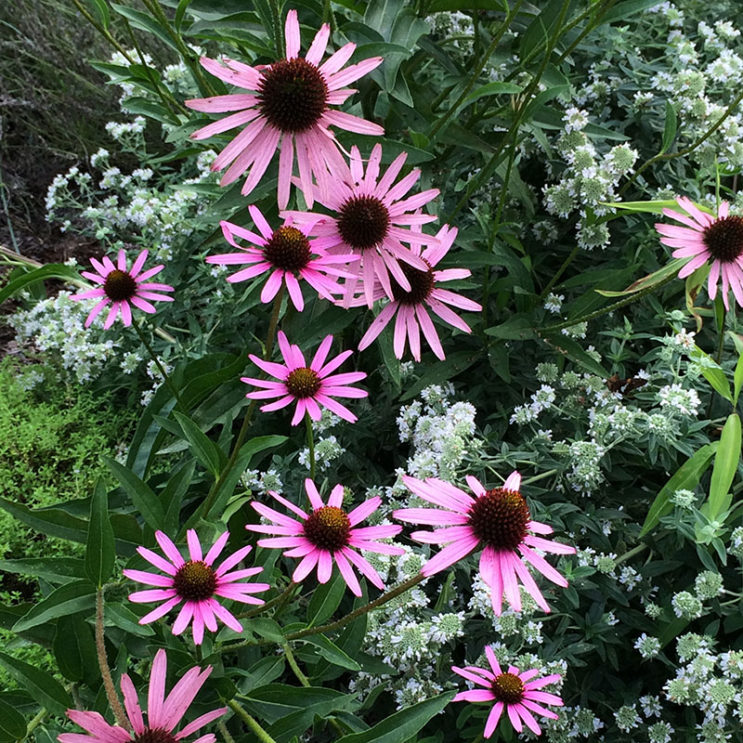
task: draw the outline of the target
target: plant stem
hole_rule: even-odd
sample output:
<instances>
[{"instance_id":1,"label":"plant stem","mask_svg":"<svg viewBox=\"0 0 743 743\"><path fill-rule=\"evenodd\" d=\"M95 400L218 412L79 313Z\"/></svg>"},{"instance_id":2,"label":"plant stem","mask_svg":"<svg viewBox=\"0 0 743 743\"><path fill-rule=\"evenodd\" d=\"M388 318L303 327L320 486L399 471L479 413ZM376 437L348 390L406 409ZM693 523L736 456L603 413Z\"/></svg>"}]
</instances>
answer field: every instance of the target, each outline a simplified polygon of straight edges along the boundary
<instances>
[{"instance_id":1,"label":"plant stem","mask_svg":"<svg viewBox=\"0 0 743 743\"><path fill-rule=\"evenodd\" d=\"M217 725L223 738L226 743L235 743L234 739L229 732L223 720L219 718Z\"/></svg>"},{"instance_id":2,"label":"plant stem","mask_svg":"<svg viewBox=\"0 0 743 743\"><path fill-rule=\"evenodd\" d=\"M576 245L552 277L540 295L540 298L544 298L557 283L567 268L577 256L580 250L580 246Z\"/></svg>"},{"instance_id":3,"label":"plant stem","mask_svg":"<svg viewBox=\"0 0 743 743\"><path fill-rule=\"evenodd\" d=\"M628 551L619 557L614 561L617 565L631 558L640 553L646 549L648 545L644 543L641 543Z\"/></svg>"},{"instance_id":4,"label":"plant stem","mask_svg":"<svg viewBox=\"0 0 743 743\"><path fill-rule=\"evenodd\" d=\"M177 389L170 378L154 350L146 338L138 323L134 322L132 325L137 333L142 343L146 348L150 356L155 363L162 376L165 383L168 387L173 395L180 409L185 413L187 409L184 404Z\"/></svg>"},{"instance_id":5,"label":"plant stem","mask_svg":"<svg viewBox=\"0 0 743 743\"><path fill-rule=\"evenodd\" d=\"M316 463L315 460L315 454L314 439L312 427L312 420L307 410L305 413L305 420L307 432L307 440L309 452L310 473L310 477L314 482L315 476Z\"/></svg>"},{"instance_id":6,"label":"plant stem","mask_svg":"<svg viewBox=\"0 0 743 743\"><path fill-rule=\"evenodd\" d=\"M104 613L103 588L98 588L96 592L96 607L95 640L98 663L100 669L105 691L108 701L118 725L131 733L131 726L122 706L116 691L105 651L104 628Z\"/></svg>"},{"instance_id":7,"label":"plant stem","mask_svg":"<svg viewBox=\"0 0 743 743\"><path fill-rule=\"evenodd\" d=\"M336 630L342 627L369 612L383 605L426 579L422 574L418 574L391 589L375 600L349 613L349 614L334 622L312 628L308 628L286 635L286 641L290 641L313 635Z\"/></svg>"},{"instance_id":8,"label":"plant stem","mask_svg":"<svg viewBox=\"0 0 743 743\"><path fill-rule=\"evenodd\" d=\"M228 705L238 717L245 722L250 729L262 743L277 743L251 715L249 715L234 699L227 702Z\"/></svg>"},{"instance_id":9,"label":"plant stem","mask_svg":"<svg viewBox=\"0 0 743 743\"><path fill-rule=\"evenodd\" d=\"M286 643L282 646L288 663L297 678L304 687L312 686L309 680L299 667L288 643Z\"/></svg>"},{"instance_id":10,"label":"plant stem","mask_svg":"<svg viewBox=\"0 0 743 743\"><path fill-rule=\"evenodd\" d=\"M278 604L280 606L287 601L290 594L298 584L291 581L283 592L269 601L253 609L237 615L238 618L249 618L262 613Z\"/></svg>"},{"instance_id":11,"label":"plant stem","mask_svg":"<svg viewBox=\"0 0 743 743\"><path fill-rule=\"evenodd\" d=\"M239 433L229 458L223 470L213 484L202 506L189 521L197 519L200 510L201 517L206 519L217 495L225 476L229 473L237 458L247 435L254 411L257 405L257 400L252 400L247 410ZM263 359L269 360L272 352L279 320L281 306L284 293L284 284L282 284L274 300L273 308L265 343ZM263 377L263 371L260 376Z\"/></svg>"}]
</instances>

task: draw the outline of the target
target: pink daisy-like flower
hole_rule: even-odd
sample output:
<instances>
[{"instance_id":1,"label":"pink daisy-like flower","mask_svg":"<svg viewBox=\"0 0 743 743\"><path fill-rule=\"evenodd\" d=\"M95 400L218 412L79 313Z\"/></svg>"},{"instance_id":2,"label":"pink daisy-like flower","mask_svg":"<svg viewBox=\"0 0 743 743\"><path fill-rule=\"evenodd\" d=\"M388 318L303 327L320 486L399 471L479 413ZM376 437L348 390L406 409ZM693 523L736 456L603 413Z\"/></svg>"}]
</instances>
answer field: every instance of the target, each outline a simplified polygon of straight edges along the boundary
<instances>
[{"instance_id":1,"label":"pink daisy-like flower","mask_svg":"<svg viewBox=\"0 0 743 743\"><path fill-rule=\"evenodd\" d=\"M451 670L480 687L485 687L458 693L452 701L465 701L478 702L495 701L494 705L488 716L484 732L485 739L491 737L505 709L511 723L517 732L522 732L524 723L535 735L541 735L541 729L532 713L551 719L558 719L558 715L541 705L563 706L563 700L557 695L541 691L543 687L561 680L559 673L537 678L540 670L532 669L520 673L517 667L509 666L507 672L503 672L491 647L486 645L485 652L492 670L471 666L460 668L453 666Z\"/></svg>"},{"instance_id":2,"label":"pink daisy-like flower","mask_svg":"<svg viewBox=\"0 0 743 743\"><path fill-rule=\"evenodd\" d=\"M397 358L402 358L407 340L413 357L416 361L421 361L421 350L420 337L421 331L436 356L442 360L446 358L428 309L449 324L467 333L471 332L469 325L445 305L451 305L467 311L482 311L481 305L448 290L439 288L437 283L470 277L471 271L465 268L454 268L435 271L434 268L448 252L459 230L444 225L436 236L439 242L421 252L420 246L413 246L412 251L423 259L427 266L427 270L421 270L404 263L400 266L410 285L410 290L406 291L393 279L392 288L394 299L383 308L362 338L358 348L364 351L395 316L394 343L394 353ZM378 284L374 295L376 299L384 297L384 292ZM364 297L353 299L350 305L367 303Z\"/></svg>"},{"instance_id":3,"label":"pink daisy-like flower","mask_svg":"<svg viewBox=\"0 0 743 743\"><path fill-rule=\"evenodd\" d=\"M148 694L147 724L145 725L136 689L128 674L122 674L121 683L126 714L132 729L131 733L120 726L108 724L99 712L69 709L66 714L72 721L87 731L87 734L73 733L64 733L57 736L60 743L162 743L174 743L185 738L226 713L226 708L215 709L200 716L175 733L174 729L179 724L212 670L211 665L202 671L197 667L189 669L165 698L167 663L165 650L159 649L155 655L152 666ZM214 743L217 737L212 733L199 736L193 743Z\"/></svg>"},{"instance_id":4,"label":"pink daisy-like flower","mask_svg":"<svg viewBox=\"0 0 743 743\"><path fill-rule=\"evenodd\" d=\"M112 304L104 324L104 329L110 328L119 313L125 326L130 326L132 322L131 305L148 313L155 313L157 309L147 300L164 301L173 301L172 297L157 292L174 292L173 286L157 283L148 283L147 280L161 271L165 265L158 265L140 273L148 256L148 250L142 250L135 260L130 270L127 270L127 263L125 251L119 249L116 266L109 257L103 257L101 261L91 258L95 273L84 271L80 275L101 286L94 289L84 291L69 298L73 300L100 298L99 303L92 309L85 322L85 328L89 327L95 318L107 305Z\"/></svg>"},{"instance_id":5,"label":"pink daisy-like flower","mask_svg":"<svg viewBox=\"0 0 743 743\"><path fill-rule=\"evenodd\" d=\"M348 513L342 508L344 487L339 484L331 491L327 504L323 502L313 481L307 477L304 484L313 512L309 514L272 490L270 495L298 516L299 520L288 517L261 503L252 500L251 506L272 524L248 524L245 529L277 536L257 541L260 547L288 548L284 556L302 558L291 577L293 581L300 582L317 566L317 580L324 584L329 580L335 563L348 587L357 596L361 595L361 587L352 569L352 565L375 586L383 591L384 585L379 575L366 559L352 548L381 554L404 555L403 548L375 541L396 536L403 528L393 524L355 528L381 505L381 499L376 496L359 505Z\"/></svg>"},{"instance_id":6,"label":"pink daisy-like flower","mask_svg":"<svg viewBox=\"0 0 743 743\"><path fill-rule=\"evenodd\" d=\"M547 525L532 520L525 500L519 491L521 475L514 471L501 487L486 490L476 478L468 475L465 479L475 497L446 482L433 478L422 480L403 475L405 485L419 497L444 509L411 508L398 510L392 514L396 518L410 523L445 526L437 530L412 532L411 538L420 542L447 545L424 565L420 573L430 576L452 565L479 547L483 547L478 567L483 580L491 589L491 597L494 613L501 615L503 593L516 612L521 610L520 582L545 613L551 611L522 558L551 581L565 588L569 584L536 550L559 554L575 554L575 547L550 541L528 533L549 534L554 530Z\"/></svg>"},{"instance_id":7,"label":"pink daisy-like flower","mask_svg":"<svg viewBox=\"0 0 743 743\"><path fill-rule=\"evenodd\" d=\"M368 392L348 385L361 381L367 376L365 372L351 372L329 376L336 369L354 352L347 350L325 363L333 340L331 335L326 336L318 348L309 367L299 347L289 343L283 331L278 332L278 342L284 361L284 365L263 360L251 354L249 358L263 371L279 380L278 382L255 378L240 378L244 382L264 389L249 393L245 396L252 399L262 399L281 398L261 407L262 411L269 412L283 408L296 401L297 405L291 423L296 426L307 412L314 421L321 418L321 405L349 422L355 422L358 418L344 406L336 401L333 397L360 398L368 396Z\"/></svg>"},{"instance_id":8,"label":"pink daisy-like flower","mask_svg":"<svg viewBox=\"0 0 743 743\"><path fill-rule=\"evenodd\" d=\"M213 171L229 166L220 184L229 185L250 169L242 189L242 195L248 195L260 181L279 146L278 206L283 209L288 203L295 156L302 190L306 203L312 207L314 188L325 189L326 171L334 172L344 164L337 140L328 127L334 126L347 131L377 136L384 134L383 127L355 116L328 107L343 104L355 90L345 87L377 67L383 61L382 57L370 58L343 69L357 46L352 43L345 44L320 65L329 40L330 28L325 23L317 33L305 57L299 57L300 31L296 10L289 10L285 23L286 58L270 65L254 67L226 58L222 62L206 58L200 59L203 67L220 79L250 92L186 101L186 105L197 111L212 113L236 112L195 132L193 138L202 139L239 127L245 127L225 148L212 164ZM313 174L319 183L313 187Z\"/></svg>"},{"instance_id":9,"label":"pink daisy-like flower","mask_svg":"<svg viewBox=\"0 0 743 743\"><path fill-rule=\"evenodd\" d=\"M409 197L403 198L420 178L421 170L415 169L393 185L407 159L407 153L401 153L390 165L380 179L382 148L378 143L373 149L365 170L357 146L351 149L350 169L344 163L345 175L334 180L326 195L318 195L318 202L337 213L337 218L310 212L288 211L281 214L297 224L310 226L309 234L328 239L327 247L350 250L361 258L354 268L356 276L346 284L346 307L355 294L358 281L363 283L364 296L369 307L373 305L375 281L379 282L390 301L395 299L390 277L405 291L411 291L412 287L408 275L403 270L401 262L424 272L428 270L428 265L418 252L412 251L402 243L416 246L437 245L437 238L407 228L435 221L435 216L420 213L420 208L439 195L439 189L430 189Z\"/></svg>"},{"instance_id":10,"label":"pink daisy-like flower","mask_svg":"<svg viewBox=\"0 0 743 743\"><path fill-rule=\"evenodd\" d=\"M328 276L351 277L351 273L335 267L359 259L353 255L329 255L323 245L327 241L322 238L309 239L303 230L287 224L275 230L271 228L258 208L251 204L249 211L260 235L226 221L220 222L226 241L243 252L206 257L206 262L221 265L252 264L227 278L227 282L238 282L250 279L265 273L271 272L261 294L261 302L268 303L275 297L283 282L286 286L295 308L301 312L304 307L304 302L297 275L309 283L323 298L334 301L333 293L342 293L344 289ZM246 239L258 246L245 248L236 242L235 237Z\"/></svg>"},{"instance_id":11,"label":"pink daisy-like flower","mask_svg":"<svg viewBox=\"0 0 743 743\"><path fill-rule=\"evenodd\" d=\"M156 539L168 561L143 546L136 549L141 556L166 575L155 574L126 568L122 573L128 578L158 588L132 593L128 599L134 603L164 602L140 620L138 624L146 624L160 618L177 605L184 602L172 630L174 635L180 635L193 621L193 638L196 645L203 643L204 627L213 632L217 631L217 619L236 632L242 632L242 624L214 598L220 597L244 603L259 605L265 602L249 594L268 590L271 585L264 583L240 583L236 582L261 572L262 566L228 572L249 554L252 548L248 546L241 548L227 558L216 568L211 567L228 542L229 532L222 533L204 557L198 537L194 530L187 530L187 540L190 559L185 561L174 544L162 531L155 531Z\"/></svg>"},{"instance_id":12,"label":"pink daisy-like flower","mask_svg":"<svg viewBox=\"0 0 743 743\"><path fill-rule=\"evenodd\" d=\"M675 249L672 255L676 258L691 258L679 271L678 278L685 278L706 263L710 265L707 287L710 300L716 298L718 279L722 284L722 296L725 307L729 309L728 292L732 290L738 305L743 306L743 217L729 214L729 203L722 202L716 217L703 212L687 197L676 198L678 204L686 213L666 208L662 209L664 215L686 226L656 223L655 228L662 236L660 242Z\"/></svg>"}]
</instances>

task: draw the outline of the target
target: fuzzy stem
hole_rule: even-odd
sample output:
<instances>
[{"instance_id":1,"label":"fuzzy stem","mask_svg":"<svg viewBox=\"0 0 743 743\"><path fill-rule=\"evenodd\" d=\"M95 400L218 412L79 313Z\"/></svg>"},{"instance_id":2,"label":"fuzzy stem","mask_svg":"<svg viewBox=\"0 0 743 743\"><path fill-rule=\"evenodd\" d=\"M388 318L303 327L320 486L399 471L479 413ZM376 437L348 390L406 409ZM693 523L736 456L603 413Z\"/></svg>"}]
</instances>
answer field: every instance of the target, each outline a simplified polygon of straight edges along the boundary
<instances>
[{"instance_id":1,"label":"fuzzy stem","mask_svg":"<svg viewBox=\"0 0 743 743\"><path fill-rule=\"evenodd\" d=\"M150 356L155 363L162 376L165 383L173 395L179 407L185 414L186 408L177 389L170 378L151 345L142 331L138 323L134 322L132 324L140 340L147 350Z\"/></svg>"},{"instance_id":2,"label":"fuzzy stem","mask_svg":"<svg viewBox=\"0 0 743 743\"><path fill-rule=\"evenodd\" d=\"M280 594L269 601L253 609L236 615L239 618L249 618L262 613L278 604L279 608L287 601L290 594L291 594L298 584L291 581L281 594Z\"/></svg>"},{"instance_id":3,"label":"fuzzy stem","mask_svg":"<svg viewBox=\"0 0 743 743\"><path fill-rule=\"evenodd\" d=\"M235 713L251 730L261 743L277 743L254 718L249 714L233 699L227 702L228 705Z\"/></svg>"},{"instance_id":4,"label":"fuzzy stem","mask_svg":"<svg viewBox=\"0 0 743 743\"><path fill-rule=\"evenodd\" d=\"M229 732L223 720L221 718L217 723L217 727L218 727L223 738L226 743L235 743L234 739Z\"/></svg>"},{"instance_id":5,"label":"fuzzy stem","mask_svg":"<svg viewBox=\"0 0 743 743\"><path fill-rule=\"evenodd\" d=\"M283 648L288 664L301 684L305 687L312 686L309 680L299 667L292 651L288 643L284 643Z\"/></svg>"},{"instance_id":6,"label":"fuzzy stem","mask_svg":"<svg viewBox=\"0 0 743 743\"><path fill-rule=\"evenodd\" d=\"M96 594L96 607L95 640L98 663L100 669L105 691L108 701L118 725L131 733L131 726L122 706L115 688L105 650L104 631L104 612L103 589L98 587Z\"/></svg>"},{"instance_id":7,"label":"fuzzy stem","mask_svg":"<svg viewBox=\"0 0 743 743\"><path fill-rule=\"evenodd\" d=\"M310 477L314 482L316 466L315 453L314 439L312 427L312 420L308 412L305 412L305 420L307 432L307 440L309 452L310 473Z\"/></svg>"}]
</instances>

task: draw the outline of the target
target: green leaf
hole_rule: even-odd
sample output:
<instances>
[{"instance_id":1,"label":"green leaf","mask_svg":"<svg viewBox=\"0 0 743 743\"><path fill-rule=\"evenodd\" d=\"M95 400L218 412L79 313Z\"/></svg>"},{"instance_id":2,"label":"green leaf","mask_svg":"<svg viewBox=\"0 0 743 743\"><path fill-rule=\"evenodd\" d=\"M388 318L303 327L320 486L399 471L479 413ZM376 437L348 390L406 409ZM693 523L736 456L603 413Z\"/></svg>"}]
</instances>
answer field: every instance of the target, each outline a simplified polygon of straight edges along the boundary
<instances>
[{"instance_id":1,"label":"green leaf","mask_svg":"<svg viewBox=\"0 0 743 743\"><path fill-rule=\"evenodd\" d=\"M601 24L606 24L621 20L624 20L635 14L652 7L658 4L656 0L624 0L624 2L619 3L608 11L601 19Z\"/></svg>"},{"instance_id":2,"label":"green leaf","mask_svg":"<svg viewBox=\"0 0 743 743\"><path fill-rule=\"evenodd\" d=\"M260 716L270 724L277 722L288 715L300 710L308 714L310 722L315 713L323 717L345 700L354 699L351 695L344 694L333 689L320 687L300 687L282 684L271 684L251 691L245 698L245 706Z\"/></svg>"},{"instance_id":3,"label":"green leaf","mask_svg":"<svg viewBox=\"0 0 743 743\"><path fill-rule=\"evenodd\" d=\"M366 731L343 736L335 743L400 743L408 740L414 736L453 699L457 691L450 691L401 710Z\"/></svg>"},{"instance_id":4,"label":"green leaf","mask_svg":"<svg viewBox=\"0 0 743 743\"><path fill-rule=\"evenodd\" d=\"M188 7L192 0L180 0L177 7L175 17L175 26L178 31L180 31L185 13Z\"/></svg>"},{"instance_id":5,"label":"green leaf","mask_svg":"<svg viewBox=\"0 0 743 743\"><path fill-rule=\"evenodd\" d=\"M463 107L481 98L496 95L507 94L511 95L520 93L523 89L523 86L512 83L499 81L495 81L483 85L477 88L468 95L467 95L462 104Z\"/></svg>"},{"instance_id":6,"label":"green leaf","mask_svg":"<svg viewBox=\"0 0 743 743\"><path fill-rule=\"evenodd\" d=\"M275 620L268 618L253 618L248 621L247 628L251 631L272 642L283 644L285 640L281 627Z\"/></svg>"},{"instance_id":7,"label":"green leaf","mask_svg":"<svg viewBox=\"0 0 743 743\"><path fill-rule=\"evenodd\" d=\"M20 685L26 691L35 698L39 705L45 707L53 714L64 715L65 710L74 706L73 701L62 685L47 672L4 653L0 651L0 663L6 670Z\"/></svg>"},{"instance_id":8,"label":"green leaf","mask_svg":"<svg viewBox=\"0 0 743 743\"><path fill-rule=\"evenodd\" d=\"M529 319L522 316L515 316L497 326L492 326L485 329L485 333L501 339L514 340L523 340L535 337L535 332Z\"/></svg>"},{"instance_id":9,"label":"green leaf","mask_svg":"<svg viewBox=\"0 0 743 743\"><path fill-rule=\"evenodd\" d=\"M734 372L733 395L733 405L736 406L738 402L739 395L743 386L743 354L741 354L738 359Z\"/></svg>"},{"instance_id":10,"label":"green leaf","mask_svg":"<svg viewBox=\"0 0 743 743\"><path fill-rule=\"evenodd\" d=\"M635 293L655 286L679 271L684 264L688 262L688 258L679 258L673 260L661 268L654 272L633 282L630 286L625 289L620 291L600 290L594 290L599 294L606 297L619 297Z\"/></svg>"},{"instance_id":11,"label":"green leaf","mask_svg":"<svg viewBox=\"0 0 743 743\"><path fill-rule=\"evenodd\" d=\"M677 115L674 106L670 101L666 101L665 114L665 121L661 149L659 154L667 152L671 145L676 135L677 129Z\"/></svg>"},{"instance_id":12,"label":"green leaf","mask_svg":"<svg viewBox=\"0 0 743 743\"><path fill-rule=\"evenodd\" d=\"M668 208L680 211L678 203L674 200L658 200L656 201L618 202L602 202L601 206L608 206L620 210L629 211L635 213L647 213L662 214L663 209ZM713 214L712 210L707 206L694 202L699 209L709 214Z\"/></svg>"},{"instance_id":13,"label":"green leaf","mask_svg":"<svg viewBox=\"0 0 743 743\"><path fill-rule=\"evenodd\" d=\"M60 586L31 608L12 628L14 632L22 632L60 617L91 610L95 602L95 586L85 579Z\"/></svg>"},{"instance_id":14,"label":"green leaf","mask_svg":"<svg viewBox=\"0 0 743 743\"><path fill-rule=\"evenodd\" d=\"M640 533L640 537L644 536L654 528L659 522L660 518L672 510L670 499L678 489L694 489L698 484L702 475L707 468L718 447L718 441L704 446L697 451L674 473L666 484L659 492L651 506Z\"/></svg>"},{"instance_id":15,"label":"green leaf","mask_svg":"<svg viewBox=\"0 0 743 743\"><path fill-rule=\"evenodd\" d=\"M179 49L165 27L148 14L139 10L115 3L111 3L111 7L118 13L129 20L134 27L153 34L180 56Z\"/></svg>"},{"instance_id":16,"label":"green leaf","mask_svg":"<svg viewBox=\"0 0 743 743\"><path fill-rule=\"evenodd\" d=\"M85 568L87 576L94 585L101 587L113 571L115 560L115 554L114 535L108 512L108 498L105 487L99 478L96 484L91 500L91 508L85 559Z\"/></svg>"},{"instance_id":17,"label":"green leaf","mask_svg":"<svg viewBox=\"0 0 743 743\"><path fill-rule=\"evenodd\" d=\"M134 114L141 114L167 125L180 124L180 121L177 116L162 104L149 100L146 98L133 96L123 100L120 105L125 110Z\"/></svg>"},{"instance_id":18,"label":"green leaf","mask_svg":"<svg viewBox=\"0 0 743 743\"><path fill-rule=\"evenodd\" d=\"M430 365L427 370L418 381L409 387L400 399L404 401L414 398L424 388L433 384L441 384L467 369L481 357L478 351L458 351L447 357L445 361Z\"/></svg>"},{"instance_id":19,"label":"green leaf","mask_svg":"<svg viewBox=\"0 0 743 743\"><path fill-rule=\"evenodd\" d=\"M608 378L610 374L592 356L585 351L581 345L571 338L564 335L559 331L552 332L543 332L539 335L544 341L558 352L565 355L573 361L583 367L590 372L604 378Z\"/></svg>"},{"instance_id":20,"label":"green leaf","mask_svg":"<svg viewBox=\"0 0 743 743\"><path fill-rule=\"evenodd\" d=\"M27 731L27 726L24 717L13 707L0 699L0 740L2 743L18 741L25 738Z\"/></svg>"},{"instance_id":21,"label":"green leaf","mask_svg":"<svg viewBox=\"0 0 743 743\"><path fill-rule=\"evenodd\" d=\"M104 29L108 29L110 25L110 12L106 0L88 0L91 5L95 8Z\"/></svg>"},{"instance_id":22,"label":"green leaf","mask_svg":"<svg viewBox=\"0 0 743 743\"><path fill-rule=\"evenodd\" d=\"M696 345L689 356L695 360L701 360L700 366L703 375L717 393L729 401L733 399L728 380L722 368L707 354Z\"/></svg>"},{"instance_id":23,"label":"green leaf","mask_svg":"<svg viewBox=\"0 0 743 743\"><path fill-rule=\"evenodd\" d=\"M33 510L22 504L18 504L0 497L0 507L12 516L37 531L48 535L83 544L87 542L88 525L86 521L75 517L60 509L41 509Z\"/></svg>"},{"instance_id":24,"label":"green leaf","mask_svg":"<svg viewBox=\"0 0 743 743\"><path fill-rule=\"evenodd\" d=\"M30 558L14 560L0 560L0 570L15 574L39 577L51 582L69 582L69 578L77 578L81 579L85 577L85 563L83 559L59 556L51 558Z\"/></svg>"},{"instance_id":25,"label":"green leaf","mask_svg":"<svg viewBox=\"0 0 743 743\"><path fill-rule=\"evenodd\" d=\"M165 515L162 504L157 496L148 485L129 469L110 457L103 456L102 460L129 496L135 508L141 515L147 525L154 530L163 529Z\"/></svg>"},{"instance_id":26,"label":"green leaf","mask_svg":"<svg viewBox=\"0 0 743 743\"><path fill-rule=\"evenodd\" d=\"M127 607L118 603L111 603L107 602L105 606L105 617L106 625L110 624L119 628L130 634L141 637L148 637L154 634L153 628L149 625L141 625L138 623L139 617L135 614Z\"/></svg>"},{"instance_id":27,"label":"green leaf","mask_svg":"<svg viewBox=\"0 0 743 743\"><path fill-rule=\"evenodd\" d=\"M59 619L53 647L54 655L61 673L70 681L79 682L94 683L100 677L97 660L93 631L87 622L80 616L66 616Z\"/></svg>"},{"instance_id":28,"label":"green leaf","mask_svg":"<svg viewBox=\"0 0 743 743\"><path fill-rule=\"evenodd\" d=\"M70 267L62 264L49 264L39 268L31 270L12 280L4 287L0 291L0 304L16 293L29 286L36 283L50 278L59 279L66 281L70 281L80 286L87 286L81 280L78 272Z\"/></svg>"},{"instance_id":29,"label":"green leaf","mask_svg":"<svg viewBox=\"0 0 743 743\"><path fill-rule=\"evenodd\" d=\"M226 463L226 457L219 447L205 435L197 425L188 417L178 412L173 412L194 454L199 461L214 477L218 477L221 470Z\"/></svg>"},{"instance_id":30,"label":"green leaf","mask_svg":"<svg viewBox=\"0 0 743 743\"><path fill-rule=\"evenodd\" d=\"M728 418L723 428L715 458L711 477L707 516L713 520L729 507L730 501L728 494L733 480L738 468L741 456L741 420L737 413L733 413Z\"/></svg>"},{"instance_id":31,"label":"green leaf","mask_svg":"<svg viewBox=\"0 0 743 743\"><path fill-rule=\"evenodd\" d=\"M162 492L161 503L166 510L163 531L169 534L177 532L180 524L180 511L183 498L193 479L195 468L195 461L191 459L171 476Z\"/></svg>"},{"instance_id":32,"label":"green leaf","mask_svg":"<svg viewBox=\"0 0 743 743\"><path fill-rule=\"evenodd\" d=\"M345 593L347 587L345 581L338 572L333 579L324 584L320 584L314 592L307 608L307 618L308 626L316 626L321 624L331 617L339 605Z\"/></svg>"},{"instance_id":33,"label":"green leaf","mask_svg":"<svg viewBox=\"0 0 743 743\"><path fill-rule=\"evenodd\" d=\"M347 654L325 636L319 634L303 638L303 641L318 648L320 656L332 664L352 671L357 671L361 670L361 666Z\"/></svg>"}]
</instances>

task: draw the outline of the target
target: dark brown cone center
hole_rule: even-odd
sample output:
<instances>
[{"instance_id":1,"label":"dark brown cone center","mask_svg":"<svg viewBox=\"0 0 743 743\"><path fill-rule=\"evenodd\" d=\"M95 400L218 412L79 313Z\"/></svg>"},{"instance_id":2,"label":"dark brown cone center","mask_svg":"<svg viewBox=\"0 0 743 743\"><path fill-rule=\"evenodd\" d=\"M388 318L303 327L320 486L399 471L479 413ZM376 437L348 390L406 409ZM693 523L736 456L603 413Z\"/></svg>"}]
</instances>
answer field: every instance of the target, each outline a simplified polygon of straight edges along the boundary
<instances>
[{"instance_id":1,"label":"dark brown cone center","mask_svg":"<svg viewBox=\"0 0 743 743\"><path fill-rule=\"evenodd\" d=\"M134 736L133 743L176 743L176 738L164 729L162 728L155 728L145 727L144 731L140 734Z\"/></svg>"},{"instance_id":2,"label":"dark brown cone center","mask_svg":"<svg viewBox=\"0 0 743 743\"><path fill-rule=\"evenodd\" d=\"M743 254L743 217L737 216L730 216L717 220L706 228L703 233L703 241L713 258L723 263L731 263Z\"/></svg>"},{"instance_id":3,"label":"dark brown cone center","mask_svg":"<svg viewBox=\"0 0 743 743\"><path fill-rule=\"evenodd\" d=\"M373 196L353 196L345 201L340 210L340 215L338 219L338 228L341 236L346 244L352 248L362 250L375 247L381 242L387 234L390 223L390 217L387 207L377 198Z\"/></svg>"},{"instance_id":4,"label":"dark brown cone center","mask_svg":"<svg viewBox=\"0 0 743 743\"><path fill-rule=\"evenodd\" d=\"M285 226L275 231L263 250L265 258L274 266L285 271L296 272L306 267L311 259L311 248L308 238L299 230L293 227Z\"/></svg>"},{"instance_id":5,"label":"dark brown cone center","mask_svg":"<svg viewBox=\"0 0 743 743\"><path fill-rule=\"evenodd\" d=\"M527 525L530 520L530 513L525 500L520 493L499 488L495 488L478 497L470 510L468 523L471 527L476 537L486 545L498 550L514 550L520 545L527 534Z\"/></svg>"},{"instance_id":6,"label":"dark brown cone center","mask_svg":"<svg viewBox=\"0 0 743 743\"><path fill-rule=\"evenodd\" d=\"M216 589L217 581L216 575L212 568L203 561L188 561L178 569L174 578L174 587L179 596L185 600L194 601L200 601L205 600L213 596Z\"/></svg>"},{"instance_id":7,"label":"dark brown cone center","mask_svg":"<svg viewBox=\"0 0 743 743\"><path fill-rule=\"evenodd\" d=\"M261 71L262 78L259 85L258 98L261 111L271 125L283 132L301 133L313 128L326 109L328 89L324 78L316 66L299 57L291 60L282 60Z\"/></svg>"},{"instance_id":8,"label":"dark brown cone center","mask_svg":"<svg viewBox=\"0 0 743 743\"><path fill-rule=\"evenodd\" d=\"M137 285L134 278L127 272L117 269L115 269L106 276L103 288L107 297L113 301L123 301L131 299L136 293Z\"/></svg>"},{"instance_id":9,"label":"dark brown cone center","mask_svg":"<svg viewBox=\"0 0 743 743\"><path fill-rule=\"evenodd\" d=\"M496 677L492 683L491 689L497 701L509 704L516 704L522 701L525 690L524 684L518 676L512 673L502 673Z\"/></svg>"},{"instance_id":10,"label":"dark brown cone center","mask_svg":"<svg viewBox=\"0 0 743 743\"><path fill-rule=\"evenodd\" d=\"M304 533L308 540L318 547L332 552L343 548L348 545L351 527L348 516L341 508L330 506L324 506L314 511L304 523Z\"/></svg>"},{"instance_id":11,"label":"dark brown cone center","mask_svg":"<svg viewBox=\"0 0 743 743\"><path fill-rule=\"evenodd\" d=\"M322 382L316 371L306 367L293 370L287 377L286 384L289 393L297 398L307 398L312 397L317 393L321 386Z\"/></svg>"},{"instance_id":12,"label":"dark brown cone center","mask_svg":"<svg viewBox=\"0 0 743 743\"><path fill-rule=\"evenodd\" d=\"M419 304L425 301L434 289L435 282L431 266L426 271L417 269L405 263L400 262L399 265L403 273L409 282L411 287L410 291L404 290L393 278L392 283L392 290L394 299L402 304L411 305Z\"/></svg>"}]
</instances>

